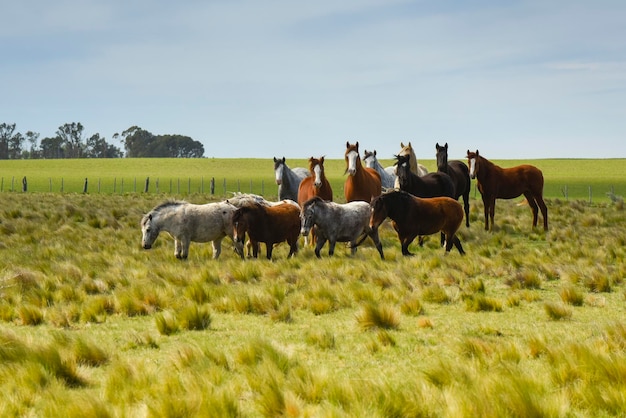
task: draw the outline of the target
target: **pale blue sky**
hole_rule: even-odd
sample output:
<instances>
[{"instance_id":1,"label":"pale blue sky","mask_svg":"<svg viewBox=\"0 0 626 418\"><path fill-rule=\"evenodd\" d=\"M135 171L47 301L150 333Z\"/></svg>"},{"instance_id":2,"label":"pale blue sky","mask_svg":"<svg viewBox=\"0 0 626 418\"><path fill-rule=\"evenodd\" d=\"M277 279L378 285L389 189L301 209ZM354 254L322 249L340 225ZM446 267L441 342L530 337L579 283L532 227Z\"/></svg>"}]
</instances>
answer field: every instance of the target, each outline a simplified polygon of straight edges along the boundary
<instances>
[{"instance_id":1,"label":"pale blue sky","mask_svg":"<svg viewBox=\"0 0 626 418\"><path fill-rule=\"evenodd\" d=\"M135 124L155 134L182 134L204 143L206 157L307 158L311 156L343 157L346 141L359 141L362 149L376 149L380 158L391 158L401 143L411 141L419 158L434 159L435 143L449 142L450 158L463 158L467 149L478 150L488 158L508 159L529 158L626 157L626 2L620 0L484 1L319 0L121 1L22 0L2 5L0 84L0 122L17 123L18 132L35 131L50 137L63 123L82 122L86 136L98 132L112 142L112 135Z\"/></svg>"}]
</instances>

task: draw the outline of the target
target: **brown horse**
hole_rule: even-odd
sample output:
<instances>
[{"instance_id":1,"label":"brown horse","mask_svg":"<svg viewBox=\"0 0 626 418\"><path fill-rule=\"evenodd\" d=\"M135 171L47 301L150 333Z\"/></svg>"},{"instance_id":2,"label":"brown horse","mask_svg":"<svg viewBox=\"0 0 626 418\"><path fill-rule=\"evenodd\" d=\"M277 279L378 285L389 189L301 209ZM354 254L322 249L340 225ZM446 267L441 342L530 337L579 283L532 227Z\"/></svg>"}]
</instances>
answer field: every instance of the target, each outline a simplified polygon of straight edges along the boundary
<instances>
[{"instance_id":1,"label":"brown horse","mask_svg":"<svg viewBox=\"0 0 626 418\"><path fill-rule=\"evenodd\" d=\"M543 191L544 179L541 170L531 165L522 165L509 168L501 168L480 155L478 150L472 153L468 150L467 155L470 173L470 178L477 178L477 187L481 194L484 205L485 230L493 230L494 221L495 203L497 198L510 199L524 195L533 213L533 227L537 226L538 208L542 211L544 230L548 231L548 219L547 208L543 198Z\"/></svg>"},{"instance_id":2,"label":"brown horse","mask_svg":"<svg viewBox=\"0 0 626 418\"><path fill-rule=\"evenodd\" d=\"M324 155L318 159L311 157L309 160L309 170L311 175L303 179L299 185L298 194L298 203L301 207L308 200L313 197L318 196L327 201L333 201L333 196L332 189L325 175L324 168Z\"/></svg>"},{"instance_id":3,"label":"brown horse","mask_svg":"<svg viewBox=\"0 0 626 418\"><path fill-rule=\"evenodd\" d=\"M414 255L407 250L409 246L417 236L431 235L441 231L445 236L445 249L446 253L450 251L453 245L457 248L460 254L465 254L460 241L456 234L463 220L464 213L460 203L454 199L447 197L419 198L403 191L392 191L381 195L371 201L372 213L370 219L370 227L375 231L388 216L392 221L392 226L396 231L401 244L401 249L404 256Z\"/></svg>"},{"instance_id":4,"label":"brown horse","mask_svg":"<svg viewBox=\"0 0 626 418\"><path fill-rule=\"evenodd\" d=\"M468 227L470 226L469 219L469 212L470 208L469 201L469 196L471 188L471 182L467 165L463 162L458 160L448 161L448 144L441 146L436 142L436 158L438 171L449 175L454 185L455 189L454 198L459 199L462 195L463 197L466 225Z\"/></svg>"},{"instance_id":5,"label":"brown horse","mask_svg":"<svg viewBox=\"0 0 626 418\"><path fill-rule=\"evenodd\" d=\"M345 173L349 174L344 184L344 191L346 202L359 201L364 201L369 202L375 197L381 194L382 191L381 178L378 172L372 168L367 168L362 165L359 153L359 145L358 141L354 144L346 143L345 159L346 163L346 168Z\"/></svg>"},{"instance_id":6,"label":"brown horse","mask_svg":"<svg viewBox=\"0 0 626 418\"><path fill-rule=\"evenodd\" d=\"M258 258L259 242L266 243L266 257L271 261L273 245L285 241L290 245L289 257L298 252L298 240L300 232L300 209L294 204L285 202L277 205L268 207L258 203L241 207L233 213L232 219L234 234L234 240L242 245L247 231L252 245L253 258Z\"/></svg>"}]
</instances>

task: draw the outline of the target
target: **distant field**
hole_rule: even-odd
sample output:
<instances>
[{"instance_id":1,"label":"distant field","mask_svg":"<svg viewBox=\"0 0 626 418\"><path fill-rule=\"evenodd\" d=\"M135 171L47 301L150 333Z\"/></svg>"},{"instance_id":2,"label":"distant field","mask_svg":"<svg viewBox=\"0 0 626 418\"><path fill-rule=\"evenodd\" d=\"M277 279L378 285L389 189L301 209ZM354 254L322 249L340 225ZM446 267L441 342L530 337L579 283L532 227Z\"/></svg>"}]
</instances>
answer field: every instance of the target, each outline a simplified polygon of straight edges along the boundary
<instances>
[{"instance_id":1,"label":"distant field","mask_svg":"<svg viewBox=\"0 0 626 418\"><path fill-rule=\"evenodd\" d=\"M273 162L269 159L223 159L205 158L201 159L88 159L66 160L5 160L0 163L0 191L22 191L22 177L27 177L29 192L64 192L69 193L82 192L86 178L89 193L125 193L144 192L146 177L150 179L148 191L181 195L196 193L210 193L210 180L215 179L214 194L220 196L237 191L258 193L270 198L275 197L277 192L273 174ZM565 198L566 191L568 199L590 199L590 186L592 201L603 201L607 199L606 193L613 190L616 195L626 196L626 159L541 159L536 160L492 160L499 166L508 167L524 163L536 165L543 171L545 180L545 195L549 198ZM342 201L345 163L342 159L330 159L326 161L326 174L333 188L336 200ZM286 160L290 167L306 167L308 163L306 159ZM419 160L431 171L436 169L435 160ZM380 160L384 166L392 165L393 159Z\"/></svg>"}]
</instances>

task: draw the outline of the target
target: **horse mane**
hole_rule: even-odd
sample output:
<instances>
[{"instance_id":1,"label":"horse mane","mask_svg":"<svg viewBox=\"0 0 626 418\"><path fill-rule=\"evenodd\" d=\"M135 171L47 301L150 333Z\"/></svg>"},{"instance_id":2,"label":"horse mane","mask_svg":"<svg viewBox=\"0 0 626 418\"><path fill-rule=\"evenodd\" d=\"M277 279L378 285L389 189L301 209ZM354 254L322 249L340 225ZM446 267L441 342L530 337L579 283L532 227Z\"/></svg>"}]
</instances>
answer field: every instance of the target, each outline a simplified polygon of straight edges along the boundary
<instances>
[{"instance_id":1,"label":"horse mane","mask_svg":"<svg viewBox=\"0 0 626 418\"><path fill-rule=\"evenodd\" d=\"M323 200L320 196L315 196L307 200L303 205L302 210L304 210L310 206L316 203L319 203L324 202L324 198Z\"/></svg>"}]
</instances>

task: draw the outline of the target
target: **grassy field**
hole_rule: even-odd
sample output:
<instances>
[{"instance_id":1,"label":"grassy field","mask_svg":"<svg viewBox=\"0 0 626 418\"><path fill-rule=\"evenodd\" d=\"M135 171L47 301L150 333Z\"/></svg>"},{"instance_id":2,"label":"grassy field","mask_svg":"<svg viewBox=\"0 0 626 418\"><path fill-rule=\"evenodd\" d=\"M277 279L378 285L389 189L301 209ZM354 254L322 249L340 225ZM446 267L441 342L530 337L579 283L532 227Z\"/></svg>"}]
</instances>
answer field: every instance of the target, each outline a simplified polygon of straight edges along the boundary
<instances>
[{"instance_id":1,"label":"grassy field","mask_svg":"<svg viewBox=\"0 0 626 418\"><path fill-rule=\"evenodd\" d=\"M623 204L548 199L551 231L531 230L529 209L506 200L497 203L494 234L483 231L481 202L472 199L470 229L463 227L459 236L468 255L444 254L433 235L422 249L412 244L413 258L402 257L397 239L388 224L380 228L386 259L382 262L373 246L364 244L353 258L341 244L332 258L316 259L311 248L302 248L295 258L286 260L287 245L276 247L274 261L238 259L227 240L220 260L211 260L211 245L192 243L188 261L175 260L172 239L161 235L151 251L141 250L140 217L167 196L152 194L3 193L0 217L0 415L50 417L179 417L186 416L287 417L523 417L623 416L626 406L626 222ZM190 194L186 199L198 203L213 199L205 194Z\"/></svg>"},{"instance_id":2,"label":"grassy field","mask_svg":"<svg viewBox=\"0 0 626 418\"><path fill-rule=\"evenodd\" d=\"M114 193L143 192L146 178L150 177L149 192L185 195L196 193L210 193L210 179L215 178L215 196L223 196L236 191L257 193L271 198L276 196L277 190L273 175L273 162L267 159L116 159L42 160L9 160L0 162L0 191L22 190L22 177L27 176L29 192L82 192L87 177L89 193ZM620 196L626 196L626 159L581 160L573 159L546 159L529 161L511 160L493 160L504 168L524 163L534 164L543 171L545 180L545 196L549 198L561 198L571 200L581 199L589 201L591 188L591 200L595 202L607 201L607 192L611 191ZM343 160L332 159L325 162L326 172L337 200L342 202L345 164ZM287 160L289 167L308 167L308 162L304 159ZM419 160L431 171L436 170L436 162L432 160ZM380 160L384 166L393 165L393 160Z\"/></svg>"}]
</instances>

